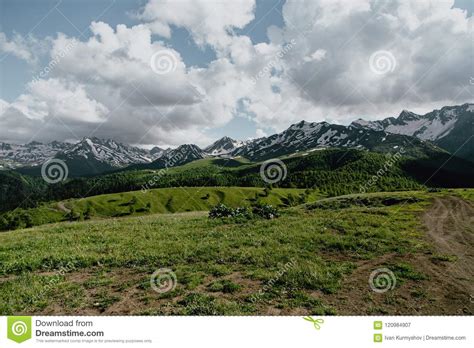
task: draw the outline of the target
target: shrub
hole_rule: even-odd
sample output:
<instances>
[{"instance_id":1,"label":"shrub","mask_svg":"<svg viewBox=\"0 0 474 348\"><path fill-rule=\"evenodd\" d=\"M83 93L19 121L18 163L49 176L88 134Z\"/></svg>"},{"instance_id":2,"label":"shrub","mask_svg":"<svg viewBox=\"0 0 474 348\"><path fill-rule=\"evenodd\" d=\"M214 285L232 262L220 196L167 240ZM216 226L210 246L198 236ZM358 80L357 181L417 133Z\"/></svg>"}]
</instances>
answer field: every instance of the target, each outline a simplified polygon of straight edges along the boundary
<instances>
[{"instance_id":1,"label":"shrub","mask_svg":"<svg viewBox=\"0 0 474 348\"><path fill-rule=\"evenodd\" d=\"M248 219L252 218L252 213L249 208L245 207L239 207L234 210L234 215L232 216L239 218L243 218Z\"/></svg>"},{"instance_id":2,"label":"shrub","mask_svg":"<svg viewBox=\"0 0 474 348\"><path fill-rule=\"evenodd\" d=\"M246 207L239 207L235 209L230 208L223 204L219 204L211 209L209 213L209 218L213 219L218 218L226 218L231 217L240 220L244 219L247 220L257 216L267 219L271 219L279 217L280 215L277 209L271 205L263 204L259 204L253 207L252 211Z\"/></svg>"},{"instance_id":3,"label":"shrub","mask_svg":"<svg viewBox=\"0 0 474 348\"><path fill-rule=\"evenodd\" d=\"M261 204L263 205L258 205L253 207L253 214L262 217L266 219L271 219L276 218L280 216L278 209L274 207L271 205L265 204Z\"/></svg>"},{"instance_id":4,"label":"shrub","mask_svg":"<svg viewBox=\"0 0 474 348\"><path fill-rule=\"evenodd\" d=\"M33 219L31 215L27 213L23 213L21 219L24 222L25 228L30 228L34 226L34 224Z\"/></svg>"},{"instance_id":5,"label":"shrub","mask_svg":"<svg viewBox=\"0 0 474 348\"><path fill-rule=\"evenodd\" d=\"M233 217L234 215L234 210L231 208L223 204L218 204L210 210L209 214L209 218L218 218Z\"/></svg>"}]
</instances>

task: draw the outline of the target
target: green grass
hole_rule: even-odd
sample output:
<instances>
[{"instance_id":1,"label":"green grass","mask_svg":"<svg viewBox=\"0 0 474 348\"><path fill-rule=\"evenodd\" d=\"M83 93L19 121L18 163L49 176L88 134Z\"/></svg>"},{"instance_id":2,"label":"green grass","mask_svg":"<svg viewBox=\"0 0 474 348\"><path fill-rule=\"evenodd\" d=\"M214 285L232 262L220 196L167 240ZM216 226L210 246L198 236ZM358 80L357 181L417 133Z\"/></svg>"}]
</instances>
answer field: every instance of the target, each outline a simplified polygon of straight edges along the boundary
<instances>
[{"instance_id":1,"label":"green grass","mask_svg":"<svg viewBox=\"0 0 474 348\"><path fill-rule=\"evenodd\" d=\"M284 205L283 201L289 194L296 195L303 194L305 190L301 189L275 189L271 190L269 196L265 198L263 188L227 187L223 188L201 187L181 187L177 188L154 189L144 192L138 191L89 197L84 199L67 201L65 205L80 211L84 211L88 205L93 206L96 211L98 216L103 216L110 217L128 213L128 208L135 196L136 200L136 211L139 212L141 208L145 208L147 203L151 203L151 208L150 213L171 213L193 211L207 211L212 207L220 203L226 204L231 207L236 207L244 205L248 206L257 200L269 204L276 206L280 206ZM319 196L313 192L308 198L308 200L314 200Z\"/></svg>"},{"instance_id":2,"label":"green grass","mask_svg":"<svg viewBox=\"0 0 474 348\"><path fill-rule=\"evenodd\" d=\"M463 198L467 200L474 201L474 190L472 189L459 189L455 190L448 190L455 193Z\"/></svg>"},{"instance_id":3,"label":"green grass","mask_svg":"<svg viewBox=\"0 0 474 348\"><path fill-rule=\"evenodd\" d=\"M153 189L144 191L136 191L95 196L82 199L72 199L60 202L67 209L73 209L77 217L84 216L88 208L92 208L91 218L95 219L128 216L139 216L151 214L161 214L197 211L207 211L212 207L222 202L230 207L247 206L258 201L280 207L289 205L288 197L298 197L306 192L302 189L272 189L266 197L263 188L231 187L181 187L176 188ZM30 216L34 226L68 220L68 213L60 209L57 202L41 204L38 208L24 209L17 209L10 214L22 215L27 212ZM311 190L305 199L309 201L313 201L322 196L317 191Z\"/></svg>"},{"instance_id":4,"label":"green grass","mask_svg":"<svg viewBox=\"0 0 474 348\"><path fill-rule=\"evenodd\" d=\"M59 305L63 314L94 311L103 312L120 302L123 292L128 291L133 294L133 309L127 313L145 314L261 314L267 308L303 310L323 314L333 314L338 312L325 302L324 296L338 294L345 279L355 272L360 262L393 253L402 256L429 250L424 239L419 215L427 206L426 193L410 192L418 200L404 204L365 206L350 206L339 209L311 209L296 207L284 210L280 218L273 220L256 219L237 223L231 219L209 220L206 213L149 215L145 216L58 224L0 234L0 314L49 312ZM194 199L189 199L187 193L179 194L179 189L153 190L143 195L159 213L172 211L201 210L221 200L230 205L240 204L243 199L251 199L261 189L219 188L195 189ZM100 196L72 202L77 209L83 208L90 199L97 210L110 215L115 213L119 206L140 192ZM165 267L172 269L176 274L178 281L176 290L160 296L150 289L149 280L154 270ZM407 262L394 264L396 274L408 281L418 282L427 279ZM268 199L270 203L278 203L287 191L274 189ZM169 197L183 200L183 209L176 202L167 205ZM60 276L54 275L66 266L69 272ZM208 192L211 197L205 201L201 199ZM322 293L323 297L315 297L314 292ZM385 198L390 198L392 194L385 194Z\"/></svg>"}]
</instances>

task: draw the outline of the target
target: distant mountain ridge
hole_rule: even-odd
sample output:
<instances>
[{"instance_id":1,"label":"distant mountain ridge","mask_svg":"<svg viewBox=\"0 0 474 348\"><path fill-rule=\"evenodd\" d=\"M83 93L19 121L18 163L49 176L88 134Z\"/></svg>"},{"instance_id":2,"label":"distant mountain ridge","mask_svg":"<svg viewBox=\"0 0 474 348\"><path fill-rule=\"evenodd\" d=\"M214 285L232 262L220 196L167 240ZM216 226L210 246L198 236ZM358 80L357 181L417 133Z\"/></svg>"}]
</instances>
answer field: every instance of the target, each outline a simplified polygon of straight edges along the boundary
<instances>
[{"instance_id":1,"label":"distant mountain ridge","mask_svg":"<svg viewBox=\"0 0 474 348\"><path fill-rule=\"evenodd\" d=\"M389 133L413 136L423 140L427 140L432 142L438 146L457 156L474 162L474 140L472 136L474 135L474 104L470 103L466 103L459 106L446 106L423 115L419 115L405 110L401 112L397 118L391 117L382 120L374 121L367 121L360 119L353 121L351 125L358 128L369 129L388 132Z\"/></svg>"},{"instance_id":2,"label":"distant mountain ridge","mask_svg":"<svg viewBox=\"0 0 474 348\"><path fill-rule=\"evenodd\" d=\"M332 148L353 148L381 152L396 152L399 148L411 145L427 146L420 141L411 137L387 133L387 132L368 129L363 130L352 126L335 125L325 122L313 123L302 121L291 126L286 130L280 133L264 138L258 139L235 150L231 153L234 156L241 156L253 160L263 160L303 151L314 151L319 149Z\"/></svg>"},{"instance_id":3,"label":"distant mountain ridge","mask_svg":"<svg viewBox=\"0 0 474 348\"><path fill-rule=\"evenodd\" d=\"M226 136L203 149L193 144L186 144L173 149L164 150L158 147L147 150L123 144L110 139L84 138L76 144L57 142L46 144L34 142L24 145L15 145L0 142L0 169L17 169L23 173L37 172L40 165L49 159L56 158L65 161L72 176L99 174L129 167L130 169L147 168L153 169L174 167L208 157L221 157L228 158L241 156L253 161L260 161L276 157L328 148L351 148L379 152L394 152L403 147L408 153L417 154L445 150L457 156L474 162L473 138L474 104L465 104L458 106L447 106L421 116L405 110L396 118L392 117L377 121L366 121L359 119L347 126L331 124L326 122L310 122L302 121L277 134L253 140L239 141Z\"/></svg>"},{"instance_id":4,"label":"distant mountain ridge","mask_svg":"<svg viewBox=\"0 0 474 348\"><path fill-rule=\"evenodd\" d=\"M53 158L61 159L66 162L71 173L75 176L81 175L98 174L138 163L150 163L163 154L165 150L155 147L150 151L117 142L111 139L104 140L95 137L91 138L84 138L76 144L55 141L45 144L34 142L24 145L17 145L4 143L0 143L0 169L17 169L22 172L38 172L37 168L47 161Z\"/></svg>"},{"instance_id":5,"label":"distant mountain ridge","mask_svg":"<svg viewBox=\"0 0 474 348\"><path fill-rule=\"evenodd\" d=\"M243 146L252 142L252 140L244 141L238 141L226 136L225 136L204 149L204 151L210 155L218 156L221 155L226 155L230 154L238 148Z\"/></svg>"},{"instance_id":6,"label":"distant mountain ridge","mask_svg":"<svg viewBox=\"0 0 474 348\"><path fill-rule=\"evenodd\" d=\"M67 143L54 141L48 144L44 144L37 142L32 142L22 145L11 144L0 142L0 169L5 168L16 168L24 166L33 166L40 165L60 152L65 151L73 147L75 145Z\"/></svg>"}]
</instances>

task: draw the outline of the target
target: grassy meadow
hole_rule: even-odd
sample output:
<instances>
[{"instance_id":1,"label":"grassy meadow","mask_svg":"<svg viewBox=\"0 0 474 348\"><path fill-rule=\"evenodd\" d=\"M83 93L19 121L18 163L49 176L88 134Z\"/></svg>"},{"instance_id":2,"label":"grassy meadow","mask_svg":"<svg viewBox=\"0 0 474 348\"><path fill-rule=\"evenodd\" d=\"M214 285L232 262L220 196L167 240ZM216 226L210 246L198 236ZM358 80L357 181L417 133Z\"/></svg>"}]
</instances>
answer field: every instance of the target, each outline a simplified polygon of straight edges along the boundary
<instances>
[{"instance_id":1,"label":"grassy meadow","mask_svg":"<svg viewBox=\"0 0 474 348\"><path fill-rule=\"evenodd\" d=\"M29 227L64 221L91 219L98 219L131 216L140 216L150 214L162 214L195 211L208 211L214 206L221 203L234 208L241 206L249 206L257 201L264 204L268 204L278 207L286 207L318 199L324 196L316 190L294 189L284 189L276 188L268 191L263 188L243 187L178 187L176 188L167 188L144 190L94 196L81 199L70 199L57 202L41 203L38 207L26 209L18 208L5 214L9 216L10 221L14 215L25 221L24 215L28 215L30 226L26 226L23 221L18 227Z\"/></svg>"},{"instance_id":2,"label":"grassy meadow","mask_svg":"<svg viewBox=\"0 0 474 348\"><path fill-rule=\"evenodd\" d=\"M141 195L135 192L100 196L65 202L64 206L79 210L91 203L102 218L92 221L64 222L8 232L0 233L0 313L4 315L15 314L51 314L222 315L341 314L464 314L472 309L459 298L447 300L450 293L430 272L431 266L448 267L457 259L448 254L440 254L427 239L421 216L430 207L433 197L471 195L472 191L455 190L431 193L423 191L353 195L316 201L317 195L305 204L282 209L279 219L208 219L206 211L210 205L221 202L231 205L262 194L262 189L222 188L194 188L195 194L191 200L183 191L183 200L178 203L180 189L160 189ZM381 294L372 292L367 282L371 270L381 267L389 267L397 277L394 290ZM136 195L152 203L152 211L144 215L104 219L104 215L112 216ZM176 276L176 288L161 295L151 289L150 276L161 267L172 270ZM297 196L302 190L273 190L265 199L276 205L286 199L289 192ZM169 198L177 200L170 204Z\"/></svg>"}]
</instances>

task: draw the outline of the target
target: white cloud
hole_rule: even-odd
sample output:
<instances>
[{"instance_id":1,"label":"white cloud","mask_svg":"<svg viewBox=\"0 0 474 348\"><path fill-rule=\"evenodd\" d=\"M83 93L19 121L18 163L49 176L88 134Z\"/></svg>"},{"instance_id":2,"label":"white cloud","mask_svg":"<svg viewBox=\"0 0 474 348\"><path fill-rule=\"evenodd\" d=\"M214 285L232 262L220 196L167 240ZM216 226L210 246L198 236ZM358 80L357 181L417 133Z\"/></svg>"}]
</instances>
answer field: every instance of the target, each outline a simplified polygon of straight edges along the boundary
<instances>
[{"instance_id":1,"label":"white cloud","mask_svg":"<svg viewBox=\"0 0 474 348\"><path fill-rule=\"evenodd\" d=\"M254 138L260 138L268 136L266 132L263 130L259 128L257 128L256 131L256 137Z\"/></svg>"},{"instance_id":2,"label":"white cloud","mask_svg":"<svg viewBox=\"0 0 474 348\"><path fill-rule=\"evenodd\" d=\"M38 56L44 52L46 48L46 41L42 42L31 35L24 37L16 33L15 33L10 41L7 37L4 32L0 32L0 52L3 52L5 54L12 54L18 58L23 60L30 64L35 64L38 60Z\"/></svg>"},{"instance_id":3,"label":"white cloud","mask_svg":"<svg viewBox=\"0 0 474 348\"><path fill-rule=\"evenodd\" d=\"M394 116L406 108L429 109L443 103L452 104L465 102L473 97L468 90L468 79L472 57L472 18L466 18L464 13L457 9L452 9L453 1L423 1L409 2L403 1L381 2L375 1L343 2L348 6L339 6L336 1L306 1L287 1L283 8L284 21L288 24L282 29L272 28L273 43L295 40L297 44L282 59L281 65L283 72L270 81L278 87L280 96L276 97L265 89L262 82L257 96L252 96L249 108L255 112L258 122L279 128L286 124L304 118L317 121L326 120L346 124L356 117L379 117ZM379 50L389 50L396 59L396 68L392 74L375 75L369 65L370 55Z\"/></svg>"},{"instance_id":4,"label":"white cloud","mask_svg":"<svg viewBox=\"0 0 474 348\"><path fill-rule=\"evenodd\" d=\"M176 145L193 142L203 146L212 141L204 135L207 129L222 127L236 115L241 104L257 124L256 136L263 136L263 129L279 131L300 120L347 123L357 117L378 118L395 115L403 109L426 110L444 105L464 102L473 96L468 91L472 56L472 18L466 18L465 13L452 7L452 1L380 2L375 0L341 1L327 0L287 1L283 8L284 28L270 27L268 31L270 42L253 45L248 36L235 34L236 29L244 27L254 19L255 1L212 2L206 1L158 1L150 0L138 15L144 23L130 27L121 24L113 28L107 23L97 22L91 23L92 36L84 41L60 33L51 42L51 58L61 55L48 77L29 84L27 92L8 105L0 108L0 135L5 139L22 141L42 130L37 139L71 139L71 132L80 136L94 135L136 144ZM169 38L174 27L186 28L198 45L209 45L218 57L205 68L186 67L179 52L151 34ZM396 60L396 68L388 74L374 74L368 61L375 51L389 51ZM167 50L172 58L172 68L165 74L156 74L149 64L155 53ZM27 60L31 59L20 44L14 48ZM50 122L55 118L62 122Z\"/></svg>"},{"instance_id":5,"label":"white cloud","mask_svg":"<svg viewBox=\"0 0 474 348\"><path fill-rule=\"evenodd\" d=\"M175 26L187 29L192 35L196 43L199 45L209 44L218 49L225 49L233 42L232 30L245 27L254 17L255 0L223 1L216 2L205 0L194 0L191 2L186 1L150 0L143 9L139 18L146 21L151 29L157 34L169 38L171 30L170 26Z\"/></svg>"},{"instance_id":6,"label":"white cloud","mask_svg":"<svg viewBox=\"0 0 474 348\"><path fill-rule=\"evenodd\" d=\"M324 59L326 55L327 51L323 49L318 49L315 51L310 55L303 58L304 61L307 62L316 61L320 61Z\"/></svg>"}]
</instances>

